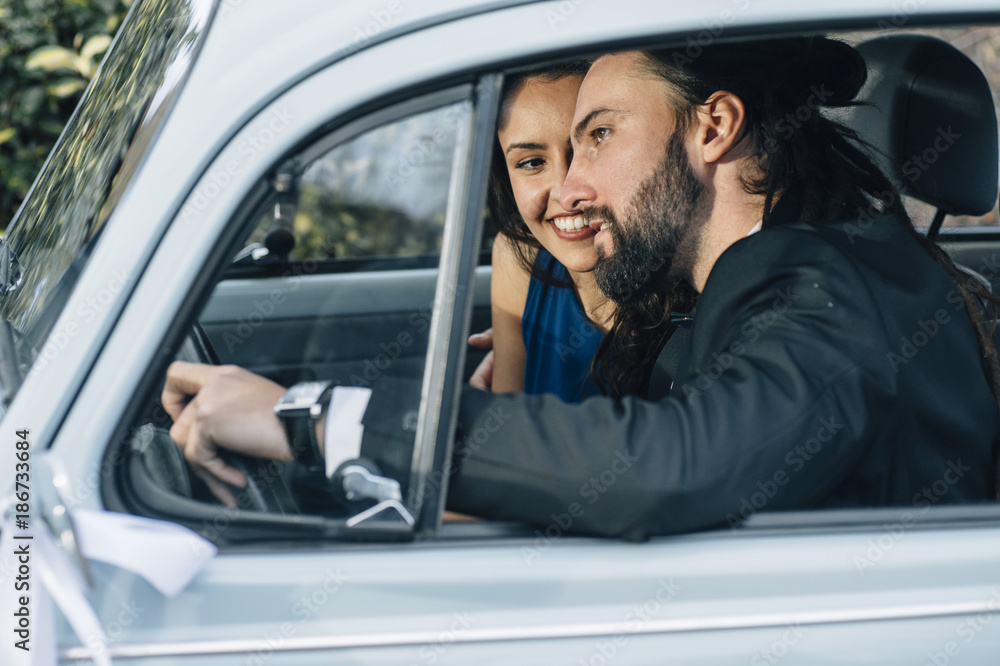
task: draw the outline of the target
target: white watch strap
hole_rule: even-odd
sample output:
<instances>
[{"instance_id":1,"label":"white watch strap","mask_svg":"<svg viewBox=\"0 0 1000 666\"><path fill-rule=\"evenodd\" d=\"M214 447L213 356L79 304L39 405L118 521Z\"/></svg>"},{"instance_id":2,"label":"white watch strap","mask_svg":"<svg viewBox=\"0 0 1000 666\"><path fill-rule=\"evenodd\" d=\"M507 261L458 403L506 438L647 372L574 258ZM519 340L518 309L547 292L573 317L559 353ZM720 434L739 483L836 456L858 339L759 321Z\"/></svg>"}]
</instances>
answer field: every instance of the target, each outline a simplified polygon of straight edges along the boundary
<instances>
[{"instance_id":1,"label":"white watch strap","mask_svg":"<svg viewBox=\"0 0 1000 666\"><path fill-rule=\"evenodd\" d=\"M333 389L327 414L324 438L324 453L327 478L331 477L342 463L360 457L364 427L362 423L372 392L370 388L338 386Z\"/></svg>"}]
</instances>

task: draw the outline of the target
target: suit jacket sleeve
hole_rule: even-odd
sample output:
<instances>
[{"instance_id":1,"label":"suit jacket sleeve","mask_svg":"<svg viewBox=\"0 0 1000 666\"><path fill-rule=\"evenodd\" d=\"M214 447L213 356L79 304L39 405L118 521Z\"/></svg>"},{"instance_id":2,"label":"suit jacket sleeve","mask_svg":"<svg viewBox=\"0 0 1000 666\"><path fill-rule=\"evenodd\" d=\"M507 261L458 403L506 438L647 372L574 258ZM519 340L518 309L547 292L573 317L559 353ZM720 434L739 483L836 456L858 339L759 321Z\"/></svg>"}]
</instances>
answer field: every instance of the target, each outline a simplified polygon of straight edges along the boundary
<instances>
[{"instance_id":1,"label":"suit jacket sleeve","mask_svg":"<svg viewBox=\"0 0 1000 666\"><path fill-rule=\"evenodd\" d=\"M807 508L818 504L854 467L881 426L875 415L893 398L893 380L888 364L878 364L864 347L867 332L882 337L879 312L850 258L809 232L775 229L738 242L719 258L704 291L694 325L691 357L665 400L595 398L569 405L551 395L495 394L464 388L448 500L449 509L496 519L510 519L557 526L559 530L636 539L729 524L759 509Z\"/></svg>"}]
</instances>

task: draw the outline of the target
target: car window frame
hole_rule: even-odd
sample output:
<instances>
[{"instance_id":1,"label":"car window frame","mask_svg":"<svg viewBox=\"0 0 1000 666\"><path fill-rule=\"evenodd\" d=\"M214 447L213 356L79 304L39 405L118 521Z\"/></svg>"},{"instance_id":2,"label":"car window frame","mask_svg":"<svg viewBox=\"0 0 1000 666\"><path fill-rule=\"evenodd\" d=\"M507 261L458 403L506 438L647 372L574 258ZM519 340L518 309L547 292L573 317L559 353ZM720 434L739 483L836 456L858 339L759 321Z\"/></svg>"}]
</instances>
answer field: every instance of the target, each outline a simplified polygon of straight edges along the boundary
<instances>
[{"instance_id":1,"label":"car window frame","mask_svg":"<svg viewBox=\"0 0 1000 666\"><path fill-rule=\"evenodd\" d=\"M455 153L449 186L441 254L438 271L411 469L411 480L430 490L411 496L420 498L417 506L407 505L416 520L405 540L425 538L437 532L446 488L440 483L425 483L434 467L442 468L450 450L450 434L437 431L453 427L458 414L445 407L453 402L442 398L461 389L450 370L461 366L453 361L460 355L464 360L465 336L455 329L456 308L471 304L474 270L479 261L478 248L481 212L485 201L486 179L471 163L485 149L492 150L492 143L473 140L483 122L493 125L499 87L496 83L493 97L481 94L473 82L449 82L407 99L390 98L365 107L349 118L327 122L272 163L245 195L204 265L213 267L199 276L160 347L176 350L210 297L215 284L228 277L229 260L255 225L258 213L273 196L273 176L293 164L306 165L313 158L366 132L420 113L453 105L467 105L467 111L455 126ZM133 401L117 429L116 445L105 448L102 465L112 464L125 445L123 436L148 404L148 399ZM238 539L251 546L267 543L267 524L280 526L281 518L260 520L267 514L249 515L248 528L252 530L254 523L265 528L260 539ZM130 512L115 484L105 483L100 490L106 506ZM314 537L306 534L294 535L324 548L334 542L351 543L356 539L339 539L317 529ZM462 275L461 299L441 299L442 288L455 283L460 270ZM139 395L153 396L158 372L150 367ZM167 519L192 526L183 516L172 516ZM401 534L386 534L388 543L400 540ZM487 121L481 120L480 108L486 108ZM448 442L448 451L438 450L442 442ZM118 474L127 474L127 466L120 466ZM470 210L477 210L470 224ZM372 539L371 531L362 538ZM477 194L469 198L469 189ZM325 518L302 514L308 518Z\"/></svg>"}]
</instances>

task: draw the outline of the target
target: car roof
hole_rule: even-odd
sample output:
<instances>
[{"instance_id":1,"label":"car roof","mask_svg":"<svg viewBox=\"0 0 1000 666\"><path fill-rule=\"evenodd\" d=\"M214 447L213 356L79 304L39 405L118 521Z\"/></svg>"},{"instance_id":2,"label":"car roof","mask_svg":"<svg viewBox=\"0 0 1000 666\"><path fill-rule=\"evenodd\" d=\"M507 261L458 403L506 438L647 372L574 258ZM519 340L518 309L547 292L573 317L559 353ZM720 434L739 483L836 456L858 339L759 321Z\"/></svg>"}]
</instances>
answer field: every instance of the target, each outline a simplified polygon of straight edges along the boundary
<instances>
[{"instance_id":1,"label":"car roof","mask_svg":"<svg viewBox=\"0 0 1000 666\"><path fill-rule=\"evenodd\" d=\"M287 0L278 4L269 0L217 0L211 28L196 66L209 69L204 74L227 91L276 89L297 81L320 68L379 43L440 24L490 12L497 16L496 30L481 36L485 40L503 40L509 30L517 30L517 25L504 25L503 10L524 5L537 5L537 19L551 24L551 47L558 48L582 22L554 29L561 20L598 12L634 11L634 7L645 7L649 26L668 31L720 23L729 28L762 23L791 21L804 26L845 17L863 17L889 13L892 18L886 26L904 27L917 16L997 13L994 0L902 0L891 7L875 6L868 0L847 0L809 5L798 0L709 0L695 4L686 0L655 0L633 3L612 3L599 0L563 0L559 2L536 0L435 0L431 2L411 0Z\"/></svg>"}]
</instances>

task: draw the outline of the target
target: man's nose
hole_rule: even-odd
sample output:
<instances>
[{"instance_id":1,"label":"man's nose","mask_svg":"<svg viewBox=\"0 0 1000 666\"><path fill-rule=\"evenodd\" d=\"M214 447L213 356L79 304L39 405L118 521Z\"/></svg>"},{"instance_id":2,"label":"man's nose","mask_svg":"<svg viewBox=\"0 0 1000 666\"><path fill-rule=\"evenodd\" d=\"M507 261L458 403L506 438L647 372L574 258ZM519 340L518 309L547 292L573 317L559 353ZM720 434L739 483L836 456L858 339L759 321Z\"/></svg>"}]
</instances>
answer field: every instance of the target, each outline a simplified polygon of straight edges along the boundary
<instances>
[{"instance_id":1,"label":"man's nose","mask_svg":"<svg viewBox=\"0 0 1000 666\"><path fill-rule=\"evenodd\" d=\"M596 198L596 191L591 184L586 170L581 163L581 160L574 156L566 175L560 195L560 202L564 210L570 211L585 208L594 203Z\"/></svg>"}]
</instances>

